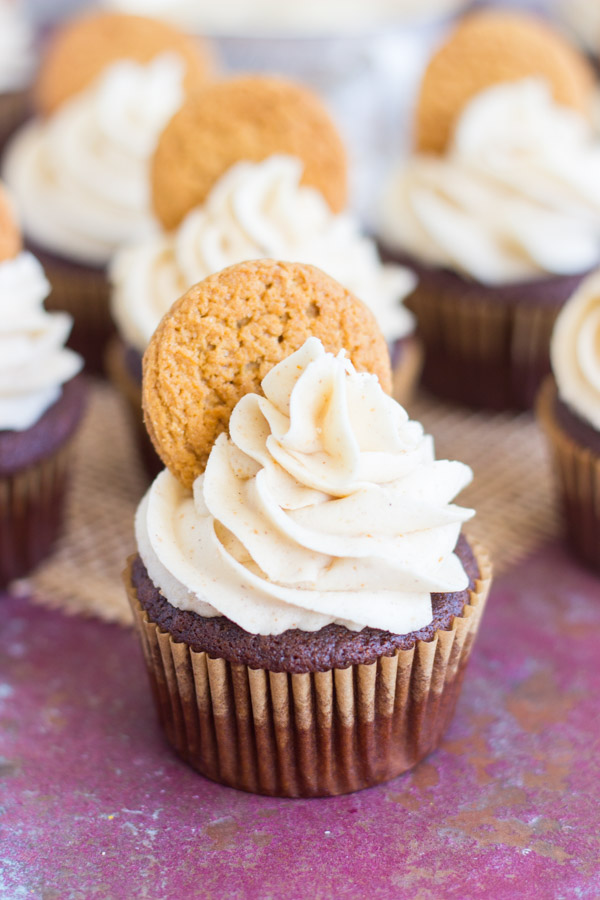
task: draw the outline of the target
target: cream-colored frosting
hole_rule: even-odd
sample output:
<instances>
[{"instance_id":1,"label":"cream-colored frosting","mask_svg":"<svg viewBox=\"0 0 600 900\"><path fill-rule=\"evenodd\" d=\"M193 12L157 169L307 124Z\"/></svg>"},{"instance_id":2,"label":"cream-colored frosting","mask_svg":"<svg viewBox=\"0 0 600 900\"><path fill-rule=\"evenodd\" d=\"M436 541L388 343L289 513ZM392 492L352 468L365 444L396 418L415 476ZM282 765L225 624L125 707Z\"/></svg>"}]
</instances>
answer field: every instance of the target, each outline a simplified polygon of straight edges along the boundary
<instances>
[{"instance_id":1,"label":"cream-colored frosting","mask_svg":"<svg viewBox=\"0 0 600 900\"><path fill-rule=\"evenodd\" d=\"M466 0L366 0L306 0L298 4L287 0L222 0L218 2L199 2L195 0L105 0L108 7L142 15L149 15L166 19L186 28L223 35L310 35L360 33L367 29L393 23L409 18L422 18L447 13L466 4Z\"/></svg>"},{"instance_id":2,"label":"cream-colored frosting","mask_svg":"<svg viewBox=\"0 0 600 900\"><path fill-rule=\"evenodd\" d=\"M528 79L516 83L496 85L482 92L467 105L457 125L451 145L443 158L416 154L396 171L383 199L381 232L384 242L403 249L427 263L451 268L487 284L513 282L553 274L579 273L593 267L600 259L600 146L588 122L576 111L556 105L544 80Z\"/></svg>"},{"instance_id":3,"label":"cream-colored frosting","mask_svg":"<svg viewBox=\"0 0 600 900\"><path fill-rule=\"evenodd\" d=\"M0 431L9 430L21 431L30 428L60 396L61 386L75 376L83 366L80 356L64 346L72 327L72 317L65 312L47 312L42 305L50 290L41 265L30 252L22 252L17 258L0 262Z\"/></svg>"},{"instance_id":4,"label":"cream-colored frosting","mask_svg":"<svg viewBox=\"0 0 600 900\"><path fill-rule=\"evenodd\" d=\"M125 59L109 66L94 84L65 104L47 121L34 120L18 133L9 146L4 166L4 179L12 189L18 203L24 229L28 237L45 249L90 265L103 265L119 245L141 238L157 228L151 210L149 166L159 135L183 100L183 63L175 54L163 54L145 66Z\"/></svg>"},{"instance_id":5,"label":"cream-colored frosting","mask_svg":"<svg viewBox=\"0 0 600 900\"><path fill-rule=\"evenodd\" d=\"M596 429L600 431L600 271L597 271L583 282L573 296L562 309L556 322L551 343L551 356L553 369L561 399L579 415Z\"/></svg>"},{"instance_id":6,"label":"cream-colored frosting","mask_svg":"<svg viewBox=\"0 0 600 900\"><path fill-rule=\"evenodd\" d=\"M26 85L32 71L34 62L33 49L33 36L31 27L26 18L21 4L12 0L0 0L0 93L6 93L21 89Z\"/></svg>"},{"instance_id":7,"label":"cream-colored frosting","mask_svg":"<svg viewBox=\"0 0 600 900\"><path fill-rule=\"evenodd\" d=\"M159 321L175 300L192 285L232 264L256 258L276 258L316 265L348 288L372 309L385 336L390 340L407 335L414 330L413 316L400 302L414 287L415 277L408 269L381 263L374 243L360 234L358 223L350 214L334 215L320 193L313 188L301 185L302 165L298 159L285 156L273 156L260 163L241 162L232 167L215 185L203 206L192 210L174 233L151 237L118 253L111 267L113 286L113 312L122 334L128 343L143 352Z\"/></svg>"},{"instance_id":8,"label":"cream-colored frosting","mask_svg":"<svg viewBox=\"0 0 600 900\"><path fill-rule=\"evenodd\" d=\"M311 632L333 622L357 631L367 626L402 634L424 627L432 620L430 592L462 591L469 584L466 572L454 551L462 523L474 514L450 502L471 481L471 470L459 462L435 461L432 440L380 386L375 375L356 372L344 353L326 354L319 339L309 338L301 349L276 366L262 381L264 396L248 393L233 410L228 434L218 436L204 474L197 478L190 493L166 470L155 480L137 512L136 531L140 554L152 580L173 606L205 616L224 615L250 633L277 634L294 627Z\"/></svg>"}]
</instances>

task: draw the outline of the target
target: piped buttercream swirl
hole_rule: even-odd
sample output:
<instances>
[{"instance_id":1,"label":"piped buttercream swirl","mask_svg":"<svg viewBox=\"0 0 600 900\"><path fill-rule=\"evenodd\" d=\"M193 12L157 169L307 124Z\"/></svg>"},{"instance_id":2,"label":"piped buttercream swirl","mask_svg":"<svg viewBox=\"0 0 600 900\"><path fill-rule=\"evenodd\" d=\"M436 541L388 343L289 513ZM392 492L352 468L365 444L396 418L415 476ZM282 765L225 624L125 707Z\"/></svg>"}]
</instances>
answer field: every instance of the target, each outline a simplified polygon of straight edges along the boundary
<instances>
[{"instance_id":1,"label":"piped buttercream swirl","mask_svg":"<svg viewBox=\"0 0 600 900\"><path fill-rule=\"evenodd\" d=\"M62 386L79 372L82 366L82 358L64 346L72 327L72 317L66 313L46 311L42 304L51 290L41 266L30 252L22 252L18 257L0 263L0 430L26 430L36 423L43 414L60 396Z\"/></svg>"},{"instance_id":2,"label":"piped buttercream swirl","mask_svg":"<svg viewBox=\"0 0 600 900\"><path fill-rule=\"evenodd\" d=\"M113 286L113 311L121 332L127 342L143 352L161 318L175 300L192 285L232 264L258 258L274 258L315 265L340 282L374 311L383 334L390 340L408 335L414 328L412 315L400 302L414 288L415 276L404 267L382 264L374 243L360 233L358 222L349 214L333 215L319 191L301 184L302 164L298 159L286 156L273 156L260 163L242 162L235 165L215 184L204 205L191 211L175 232L151 237L118 253L111 267Z\"/></svg>"},{"instance_id":3,"label":"piped buttercream swirl","mask_svg":"<svg viewBox=\"0 0 600 900\"><path fill-rule=\"evenodd\" d=\"M8 147L3 176L17 198L25 234L43 248L87 264L104 265L117 247L151 233L156 227L151 208L149 166L161 131L183 100L183 63L175 54L162 54L146 65L123 59L108 67L94 84L66 103L47 121L34 120L18 133Z\"/></svg>"},{"instance_id":4,"label":"piped buttercream swirl","mask_svg":"<svg viewBox=\"0 0 600 900\"><path fill-rule=\"evenodd\" d=\"M380 386L375 375L357 373L342 351L337 357L325 352L319 340L311 337L302 348L272 369L262 382L264 396L249 394L240 399L231 416L228 435L222 433L212 449L205 473L197 478L190 493L167 470L158 476L139 508L136 520L138 547L151 579L173 605L206 616L224 615L252 634L278 634L293 627L312 632L334 622L356 631L368 626L404 635L432 622L431 592L461 591L468 586L468 577L454 551L462 523L474 513L450 502L471 480L471 470L461 463L435 460L432 440Z\"/></svg>"},{"instance_id":5,"label":"piped buttercream swirl","mask_svg":"<svg viewBox=\"0 0 600 900\"><path fill-rule=\"evenodd\" d=\"M600 259L600 146L589 123L578 112L556 104L544 80L528 79L514 83L497 85L480 93L464 109L445 157L416 154L398 168L386 190L382 210L382 237L385 243L403 249L429 264L451 268L487 284L516 282L552 274L577 274L595 266Z\"/></svg>"},{"instance_id":6,"label":"piped buttercream swirl","mask_svg":"<svg viewBox=\"0 0 600 900\"><path fill-rule=\"evenodd\" d=\"M552 366L561 399L594 428L600 431L600 272L596 272L584 281L562 310L555 325L551 345Z\"/></svg>"}]
</instances>

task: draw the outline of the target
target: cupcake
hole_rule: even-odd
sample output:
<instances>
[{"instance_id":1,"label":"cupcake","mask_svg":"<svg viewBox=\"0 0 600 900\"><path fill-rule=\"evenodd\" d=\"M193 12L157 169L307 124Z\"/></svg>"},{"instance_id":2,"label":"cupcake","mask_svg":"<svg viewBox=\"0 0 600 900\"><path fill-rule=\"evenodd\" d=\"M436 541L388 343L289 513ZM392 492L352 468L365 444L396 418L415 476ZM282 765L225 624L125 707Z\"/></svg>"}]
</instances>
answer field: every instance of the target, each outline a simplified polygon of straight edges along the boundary
<instances>
[{"instance_id":1,"label":"cupcake","mask_svg":"<svg viewBox=\"0 0 600 900\"><path fill-rule=\"evenodd\" d=\"M316 97L296 85L271 78L246 77L212 85L190 99L163 132L153 164L154 204L164 229L116 253L111 269L113 287L112 308L120 339L110 350L108 369L129 402L144 457L154 475L161 465L149 448L141 417L141 357L157 325L174 301L192 285L227 266L250 259L275 258L314 264L343 284L372 309L387 340L393 346L401 401L406 402L419 372L420 354L414 335L414 318L401 301L414 288L414 275L404 267L382 264L374 243L361 234L357 221L346 209L346 156L340 137ZM269 118L257 119L257 110L269 108Z\"/></svg>"},{"instance_id":2,"label":"cupcake","mask_svg":"<svg viewBox=\"0 0 600 900\"><path fill-rule=\"evenodd\" d=\"M473 513L450 502L472 477L463 464L435 460L432 440L385 391L392 382L384 342L370 311L340 285L313 267L265 260L231 267L192 288L163 319L144 356L144 411L151 436L167 468L155 479L135 516L138 553L128 561L125 579L159 715L168 740L179 755L203 775L231 787L269 795L295 797L327 796L353 791L396 777L436 747L451 717L486 597L491 572L485 554L460 535L461 526Z\"/></svg>"},{"instance_id":3,"label":"cupcake","mask_svg":"<svg viewBox=\"0 0 600 900\"><path fill-rule=\"evenodd\" d=\"M584 281L559 314L552 337L551 352L553 375L549 376L540 393L538 404L538 415L549 441L557 476L564 515L566 537L573 551L580 560L600 572L600 271Z\"/></svg>"},{"instance_id":4,"label":"cupcake","mask_svg":"<svg viewBox=\"0 0 600 900\"><path fill-rule=\"evenodd\" d=\"M82 358L64 346L71 327L71 319L67 313L49 313L42 307L50 288L40 264L30 252L23 250L21 237L4 191L0 188L0 589L31 571L50 551L61 526L64 494L71 458L73 437L83 412L84 386L78 373L82 365Z\"/></svg>"},{"instance_id":5,"label":"cupcake","mask_svg":"<svg viewBox=\"0 0 600 900\"><path fill-rule=\"evenodd\" d=\"M592 86L592 76L583 58L542 22L516 13L486 11L467 16L432 59L423 79L416 117L416 151L393 174L382 201L380 236L387 256L409 264L418 272L418 286L407 303L417 316L419 333L425 346L424 384L441 396L471 405L497 409L530 407L543 377L549 372L549 340L557 313L585 275L600 262L600 147L586 114Z\"/></svg>"},{"instance_id":6,"label":"cupcake","mask_svg":"<svg viewBox=\"0 0 600 900\"><path fill-rule=\"evenodd\" d=\"M28 85L33 69L33 37L31 28L25 17L21 4L12 0L0 0L0 152L11 134L25 120L28 110Z\"/></svg>"},{"instance_id":7,"label":"cupcake","mask_svg":"<svg viewBox=\"0 0 600 900\"><path fill-rule=\"evenodd\" d=\"M108 305L109 291L105 267L116 247L151 233L155 225L150 203L149 162L161 130L186 97L207 78L207 61L200 47L165 24L130 16L95 14L68 24L55 38L41 67L34 93L39 114L11 140L4 159L4 175L17 200L27 243L42 261L53 288L51 307L69 311L76 320L71 342L84 355L90 368L100 368L106 341L112 327Z\"/></svg>"}]
</instances>

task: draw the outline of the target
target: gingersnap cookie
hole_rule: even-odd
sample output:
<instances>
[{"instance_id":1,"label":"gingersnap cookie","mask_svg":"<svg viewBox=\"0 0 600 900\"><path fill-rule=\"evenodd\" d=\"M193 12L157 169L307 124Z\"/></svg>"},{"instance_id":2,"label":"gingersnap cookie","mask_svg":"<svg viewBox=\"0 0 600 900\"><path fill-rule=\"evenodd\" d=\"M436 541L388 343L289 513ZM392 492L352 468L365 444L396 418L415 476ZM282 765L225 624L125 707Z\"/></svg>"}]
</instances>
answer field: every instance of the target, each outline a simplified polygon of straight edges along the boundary
<instances>
[{"instance_id":1,"label":"gingersnap cookie","mask_svg":"<svg viewBox=\"0 0 600 900\"><path fill-rule=\"evenodd\" d=\"M443 153L450 141L455 123L464 107L473 96L492 85L537 76L547 80L558 103L586 112L590 103L594 80L592 69L583 56L559 34L541 20L526 14L498 11L483 11L466 17L432 58L427 68L421 85L416 118L416 144L420 152Z\"/></svg>"},{"instance_id":2,"label":"gingersnap cookie","mask_svg":"<svg viewBox=\"0 0 600 900\"><path fill-rule=\"evenodd\" d=\"M189 93L203 86L213 69L210 48L165 23L152 19L133 15L99 12L75 18L58 31L51 43L40 68L34 89L34 100L40 114L49 115L64 102L91 84L107 66L121 59L129 59L141 63L148 63L160 54L171 52L177 54L185 63L184 88Z\"/></svg>"},{"instance_id":3,"label":"gingersnap cookie","mask_svg":"<svg viewBox=\"0 0 600 900\"><path fill-rule=\"evenodd\" d=\"M22 238L20 230L16 221L13 208L8 195L2 185L0 185L0 262L16 257L22 251Z\"/></svg>"},{"instance_id":4,"label":"gingersnap cookie","mask_svg":"<svg viewBox=\"0 0 600 900\"><path fill-rule=\"evenodd\" d=\"M330 353L345 349L357 370L376 373L384 390L391 391L391 373L387 345L370 310L345 288L317 268L302 264L260 260L238 264L211 276L188 290L163 318L143 357L143 406L146 425L156 451L170 471L188 488L204 470L211 449L220 432L226 431L233 408L245 393L261 391L261 380L279 362L301 347L309 336L317 336Z\"/></svg>"},{"instance_id":5,"label":"gingersnap cookie","mask_svg":"<svg viewBox=\"0 0 600 900\"><path fill-rule=\"evenodd\" d=\"M175 228L190 210L204 201L213 185L231 166L240 161L260 162L272 154L289 154L300 158L304 164L303 183L319 189L334 212L342 211L347 199L347 161L344 146L335 126L319 99L308 90L290 82L271 77L251 76L237 78L208 85L188 100L175 115L162 134L153 161L152 172L153 206L165 229Z\"/></svg>"}]
</instances>

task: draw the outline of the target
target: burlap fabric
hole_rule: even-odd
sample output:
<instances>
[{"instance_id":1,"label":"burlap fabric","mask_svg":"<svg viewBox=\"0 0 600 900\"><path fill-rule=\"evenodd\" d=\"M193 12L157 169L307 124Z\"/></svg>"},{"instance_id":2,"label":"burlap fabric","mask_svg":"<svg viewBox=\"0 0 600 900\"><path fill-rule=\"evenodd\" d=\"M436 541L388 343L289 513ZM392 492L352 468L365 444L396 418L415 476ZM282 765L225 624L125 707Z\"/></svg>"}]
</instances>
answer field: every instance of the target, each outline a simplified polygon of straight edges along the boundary
<instances>
[{"instance_id":1,"label":"burlap fabric","mask_svg":"<svg viewBox=\"0 0 600 900\"><path fill-rule=\"evenodd\" d=\"M88 413L78 438L77 455L66 511L66 530L52 558L30 579L17 587L24 592L32 593L37 602L74 613L99 617L105 621L131 624L132 616L121 578L127 557L134 550L133 515L146 483L125 406L112 387L98 382L93 389ZM474 483L460 496L460 503L477 509L477 516L466 530L488 548L496 573L504 571L559 531L547 446L541 431L530 415L477 413L444 404L425 395L418 395L408 411L435 436L437 455L441 458L459 459L474 467Z\"/></svg>"}]
</instances>

